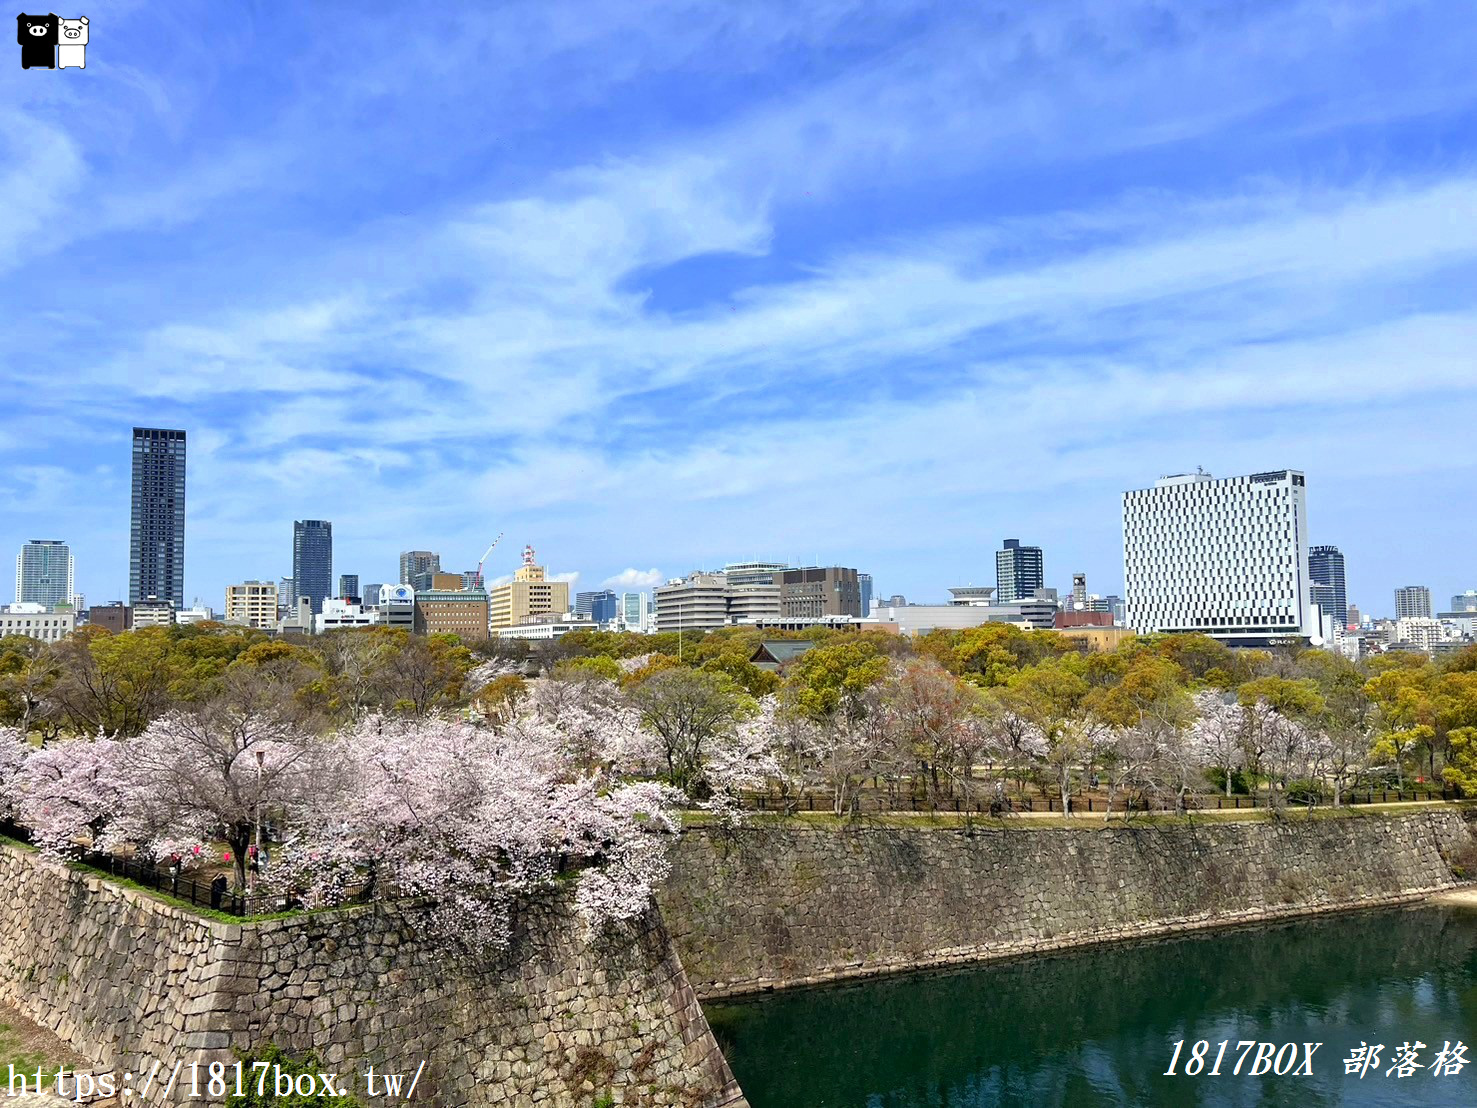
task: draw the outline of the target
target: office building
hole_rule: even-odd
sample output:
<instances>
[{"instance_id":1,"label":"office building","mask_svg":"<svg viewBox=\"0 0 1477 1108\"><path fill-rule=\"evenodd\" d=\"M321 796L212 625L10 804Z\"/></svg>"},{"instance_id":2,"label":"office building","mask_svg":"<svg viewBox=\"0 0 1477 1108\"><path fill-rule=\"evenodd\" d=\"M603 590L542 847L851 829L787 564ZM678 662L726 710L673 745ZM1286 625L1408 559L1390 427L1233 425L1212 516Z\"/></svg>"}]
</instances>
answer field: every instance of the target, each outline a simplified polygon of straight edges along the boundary
<instances>
[{"instance_id":1,"label":"office building","mask_svg":"<svg viewBox=\"0 0 1477 1108\"><path fill-rule=\"evenodd\" d=\"M129 575L129 600L131 605L152 597L182 608L185 552L186 434L184 430L134 427L132 441L132 479Z\"/></svg>"},{"instance_id":2,"label":"office building","mask_svg":"<svg viewBox=\"0 0 1477 1108\"><path fill-rule=\"evenodd\" d=\"M1363 617L1359 608L1354 605L1350 605L1347 612L1347 626L1352 629L1361 627L1363 623Z\"/></svg>"},{"instance_id":3,"label":"office building","mask_svg":"<svg viewBox=\"0 0 1477 1108\"><path fill-rule=\"evenodd\" d=\"M71 605L74 592L74 561L68 545L64 541L31 539L22 547L16 558L15 602L20 603L38 603L51 610L61 605Z\"/></svg>"},{"instance_id":4,"label":"office building","mask_svg":"<svg viewBox=\"0 0 1477 1108\"><path fill-rule=\"evenodd\" d=\"M1004 539L1003 548L996 552L996 599L1005 602L1033 596L1036 590L1044 587L1044 562L1041 547L1023 546L1018 539Z\"/></svg>"},{"instance_id":5,"label":"office building","mask_svg":"<svg viewBox=\"0 0 1477 1108\"><path fill-rule=\"evenodd\" d=\"M781 594L783 588L772 578L768 581L750 580L737 583L730 575L726 589L726 622L730 624L745 624L754 625L780 620L782 616Z\"/></svg>"},{"instance_id":6,"label":"office building","mask_svg":"<svg viewBox=\"0 0 1477 1108\"><path fill-rule=\"evenodd\" d=\"M861 597L857 569L831 566L788 569L777 572L775 579L780 587L780 616L786 620L821 619L832 617L862 618Z\"/></svg>"},{"instance_id":7,"label":"office building","mask_svg":"<svg viewBox=\"0 0 1477 1108\"><path fill-rule=\"evenodd\" d=\"M321 612L323 601L333 596L332 552L332 523L325 520L299 520L294 522L293 541L293 577L297 601L308 599L315 614Z\"/></svg>"},{"instance_id":8,"label":"office building","mask_svg":"<svg viewBox=\"0 0 1477 1108\"><path fill-rule=\"evenodd\" d=\"M751 585L776 584L775 575L780 572L792 568L788 563L755 561L751 562L728 563L721 571L730 585Z\"/></svg>"},{"instance_id":9,"label":"office building","mask_svg":"<svg viewBox=\"0 0 1477 1108\"><path fill-rule=\"evenodd\" d=\"M354 598L360 598L358 575L348 574L339 575L338 599Z\"/></svg>"},{"instance_id":10,"label":"office building","mask_svg":"<svg viewBox=\"0 0 1477 1108\"><path fill-rule=\"evenodd\" d=\"M497 629L494 636L499 639L533 641L547 641L556 639L574 631L597 629L598 625L586 618L570 614L568 618L558 618L538 619L511 627Z\"/></svg>"},{"instance_id":11,"label":"office building","mask_svg":"<svg viewBox=\"0 0 1477 1108\"><path fill-rule=\"evenodd\" d=\"M22 636L49 643L56 642L67 637L75 628L75 614L69 611L58 612L48 611L41 604L17 604L0 611L0 638L11 636Z\"/></svg>"},{"instance_id":12,"label":"office building","mask_svg":"<svg viewBox=\"0 0 1477 1108\"><path fill-rule=\"evenodd\" d=\"M177 606L169 601L155 597L145 597L132 605L132 620L134 629L155 626L170 626L174 624Z\"/></svg>"},{"instance_id":13,"label":"office building","mask_svg":"<svg viewBox=\"0 0 1477 1108\"><path fill-rule=\"evenodd\" d=\"M1477 612L1477 590L1468 590L1462 593L1453 595L1448 609L1453 612Z\"/></svg>"},{"instance_id":14,"label":"office building","mask_svg":"<svg viewBox=\"0 0 1477 1108\"><path fill-rule=\"evenodd\" d=\"M870 616L873 599L873 579L870 573L858 573L858 582L861 598L862 617Z\"/></svg>"},{"instance_id":15,"label":"office building","mask_svg":"<svg viewBox=\"0 0 1477 1108\"><path fill-rule=\"evenodd\" d=\"M1344 557L1337 547L1324 545L1312 547L1309 552L1309 568L1312 602L1318 606L1323 617L1331 618L1336 629L1347 629L1348 607L1345 579Z\"/></svg>"},{"instance_id":16,"label":"office building","mask_svg":"<svg viewBox=\"0 0 1477 1108\"><path fill-rule=\"evenodd\" d=\"M208 606L200 606L198 604L194 607L178 609L174 611L174 622L178 625L184 625L214 621L214 613Z\"/></svg>"},{"instance_id":17,"label":"office building","mask_svg":"<svg viewBox=\"0 0 1477 1108\"><path fill-rule=\"evenodd\" d=\"M416 575L427 572L438 572L441 568L439 552L414 550L401 552L399 557L400 569L399 582L413 584Z\"/></svg>"},{"instance_id":18,"label":"office building","mask_svg":"<svg viewBox=\"0 0 1477 1108\"><path fill-rule=\"evenodd\" d=\"M366 607L375 607L379 604L380 592L383 587L383 583L372 583L363 587L363 591L360 595L362 604Z\"/></svg>"},{"instance_id":19,"label":"office building","mask_svg":"<svg viewBox=\"0 0 1477 1108\"><path fill-rule=\"evenodd\" d=\"M541 617L562 616L570 611L569 586L567 582L547 580L544 567L536 564L535 553L531 546L526 546L523 553L522 564L516 572L513 580L494 587L488 593L491 628L509 627L528 622Z\"/></svg>"},{"instance_id":20,"label":"office building","mask_svg":"<svg viewBox=\"0 0 1477 1108\"><path fill-rule=\"evenodd\" d=\"M1396 590L1395 595L1396 619L1421 618L1432 618L1432 606L1430 589L1424 586L1406 586Z\"/></svg>"},{"instance_id":21,"label":"office building","mask_svg":"<svg viewBox=\"0 0 1477 1108\"><path fill-rule=\"evenodd\" d=\"M652 593L656 632L712 629L724 626L728 623L728 603L729 581L724 573L695 572L682 579L675 579L655 588Z\"/></svg>"},{"instance_id":22,"label":"office building","mask_svg":"<svg viewBox=\"0 0 1477 1108\"><path fill-rule=\"evenodd\" d=\"M616 594L610 590L580 592L576 594L573 611L576 616L588 619L597 624L612 622L617 618L619 604Z\"/></svg>"},{"instance_id":23,"label":"office building","mask_svg":"<svg viewBox=\"0 0 1477 1108\"><path fill-rule=\"evenodd\" d=\"M415 591L414 630L417 634L449 633L458 636L462 642L486 641L489 637L489 596L484 590L433 590Z\"/></svg>"},{"instance_id":24,"label":"office building","mask_svg":"<svg viewBox=\"0 0 1477 1108\"><path fill-rule=\"evenodd\" d=\"M381 624L388 627L413 631L415 619L415 592L409 585L401 584L380 586L376 607L379 613Z\"/></svg>"},{"instance_id":25,"label":"office building","mask_svg":"<svg viewBox=\"0 0 1477 1108\"><path fill-rule=\"evenodd\" d=\"M1204 472L1166 476L1150 488L1124 492L1122 501L1126 624L1138 633L1201 632L1231 644L1263 645L1293 637L1312 638L1320 634L1313 612L1308 564L1306 482L1301 471L1279 470L1217 480Z\"/></svg>"},{"instance_id":26,"label":"office building","mask_svg":"<svg viewBox=\"0 0 1477 1108\"><path fill-rule=\"evenodd\" d=\"M87 610L87 623L92 626L104 628L112 633L121 633L132 628L132 609L120 601L107 605L94 605Z\"/></svg>"},{"instance_id":27,"label":"office building","mask_svg":"<svg viewBox=\"0 0 1477 1108\"><path fill-rule=\"evenodd\" d=\"M296 584L292 577L282 577L279 584L279 607L286 609L295 609L297 603Z\"/></svg>"},{"instance_id":28,"label":"office building","mask_svg":"<svg viewBox=\"0 0 1477 1108\"><path fill-rule=\"evenodd\" d=\"M311 600L303 596L280 618L277 629L277 635L303 634L310 635L314 634L316 617L313 611Z\"/></svg>"},{"instance_id":29,"label":"office building","mask_svg":"<svg viewBox=\"0 0 1477 1108\"><path fill-rule=\"evenodd\" d=\"M354 601L342 598L330 598L324 601L322 612L314 616L314 630L317 635L329 631L348 628L361 628L375 625L380 622L380 614L377 608L364 606Z\"/></svg>"},{"instance_id":30,"label":"office building","mask_svg":"<svg viewBox=\"0 0 1477 1108\"><path fill-rule=\"evenodd\" d=\"M644 633L651 629L651 597L643 592L626 592L621 595L620 604L620 619L626 630Z\"/></svg>"},{"instance_id":31,"label":"office building","mask_svg":"<svg viewBox=\"0 0 1477 1108\"><path fill-rule=\"evenodd\" d=\"M277 585L271 581L250 580L245 582L228 586L225 595L224 618L226 622L235 623L250 627L269 630L276 629L279 617L279 594Z\"/></svg>"}]
</instances>

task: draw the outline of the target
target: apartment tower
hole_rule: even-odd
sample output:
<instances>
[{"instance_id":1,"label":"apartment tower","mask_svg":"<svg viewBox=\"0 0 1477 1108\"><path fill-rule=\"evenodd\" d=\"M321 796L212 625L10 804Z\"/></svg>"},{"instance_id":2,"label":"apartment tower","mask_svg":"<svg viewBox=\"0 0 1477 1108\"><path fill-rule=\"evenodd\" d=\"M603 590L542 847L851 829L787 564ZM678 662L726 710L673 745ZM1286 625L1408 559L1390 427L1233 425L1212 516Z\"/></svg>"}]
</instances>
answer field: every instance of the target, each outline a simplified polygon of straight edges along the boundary
<instances>
[{"instance_id":1,"label":"apartment tower","mask_svg":"<svg viewBox=\"0 0 1477 1108\"><path fill-rule=\"evenodd\" d=\"M129 578L129 605L152 598L183 608L185 535L186 437L185 430L134 427L132 441L132 481Z\"/></svg>"}]
</instances>

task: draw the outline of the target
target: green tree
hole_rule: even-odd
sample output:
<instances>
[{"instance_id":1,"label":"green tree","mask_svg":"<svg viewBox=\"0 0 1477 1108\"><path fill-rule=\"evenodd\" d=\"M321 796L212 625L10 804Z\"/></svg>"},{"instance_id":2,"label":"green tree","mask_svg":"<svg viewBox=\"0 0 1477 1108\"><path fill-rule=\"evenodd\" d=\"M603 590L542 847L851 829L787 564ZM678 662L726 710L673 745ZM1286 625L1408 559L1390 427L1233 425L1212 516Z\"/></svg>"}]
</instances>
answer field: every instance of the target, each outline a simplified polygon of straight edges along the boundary
<instances>
[{"instance_id":1,"label":"green tree","mask_svg":"<svg viewBox=\"0 0 1477 1108\"><path fill-rule=\"evenodd\" d=\"M789 699L794 709L812 719L823 720L830 718L845 707L847 700L876 685L887 674L888 661L871 641L847 637L810 649L789 664L785 677Z\"/></svg>"},{"instance_id":2,"label":"green tree","mask_svg":"<svg viewBox=\"0 0 1477 1108\"><path fill-rule=\"evenodd\" d=\"M754 710L754 702L725 675L682 667L656 671L630 690L630 700L641 713L644 723L657 737L670 783L692 795L702 792L702 772L708 747Z\"/></svg>"}]
</instances>

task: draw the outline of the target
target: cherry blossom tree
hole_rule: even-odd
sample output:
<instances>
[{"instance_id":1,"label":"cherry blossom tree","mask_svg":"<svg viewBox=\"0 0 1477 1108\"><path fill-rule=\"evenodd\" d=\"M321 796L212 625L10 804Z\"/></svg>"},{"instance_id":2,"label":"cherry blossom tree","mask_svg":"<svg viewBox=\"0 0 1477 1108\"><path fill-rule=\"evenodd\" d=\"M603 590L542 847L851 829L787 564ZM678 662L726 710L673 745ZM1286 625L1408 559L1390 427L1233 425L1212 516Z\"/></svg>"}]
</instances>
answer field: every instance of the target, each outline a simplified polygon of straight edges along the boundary
<instances>
[{"instance_id":1,"label":"cherry blossom tree","mask_svg":"<svg viewBox=\"0 0 1477 1108\"><path fill-rule=\"evenodd\" d=\"M0 819L8 820L14 818L18 778L28 755L33 751L20 729L9 727L0 727Z\"/></svg>"},{"instance_id":2,"label":"cherry blossom tree","mask_svg":"<svg viewBox=\"0 0 1477 1108\"><path fill-rule=\"evenodd\" d=\"M74 855L87 846L107 846L107 834L119 810L126 783L122 775L122 742L101 737L94 739L72 739L37 749L27 754L14 780L15 809L18 819L31 830L33 844L53 855Z\"/></svg>"},{"instance_id":3,"label":"cherry blossom tree","mask_svg":"<svg viewBox=\"0 0 1477 1108\"><path fill-rule=\"evenodd\" d=\"M281 863L273 866L273 882L298 891L308 903L336 903L354 891L372 897L423 897L436 930L467 947L503 948L511 940L513 912L521 900L549 887L560 873L576 873L575 905L593 928L645 912L654 888L667 876L667 844L678 829L675 790L652 783L625 784L572 767L542 728L518 723L497 731L454 720L369 717L329 740L327 761L339 774L327 794L294 807L295 833Z\"/></svg>"},{"instance_id":4,"label":"cherry blossom tree","mask_svg":"<svg viewBox=\"0 0 1477 1108\"><path fill-rule=\"evenodd\" d=\"M302 726L293 706L293 689L270 670L250 667L228 670L225 680L209 700L189 710L171 711L118 750L119 772L123 783L118 812L108 837L114 842L132 842L154 857L179 851L181 847L223 840L231 849L237 888L245 888L247 855L263 816L274 807L283 807L313 794L324 773L322 744Z\"/></svg>"},{"instance_id":5,"label":"cherry blossom tree","mask_svg":"<svg viewBox=\"0 0 1477 1108\"><path fill-rule=\"evenodd\" d=\"M970 799L973 781L973 768L991 736L982 719L982 695L929 658L892 664L884 684L883 700L889 724L900 743L910 749L928 786L930 799L935 802L945 793L960 792L966 802Z\"/></svg>"},{"instance_id":6,"label":"cherry blossom tree","mask_svg":"<svg viewBox=\"0 0 1477 1108\"><path fill-rule=\"evenodd\" d=\"M1204 690L1194 696L1195 719L1190 728L1189 740L1201 753L1207 766L1220 770L1224 777L1225 796L1231 796L1234 772L1245 767L1246 751L1245 740L1248 723L1243 706L1216 690Z\"/></svg>"}]
</instances>

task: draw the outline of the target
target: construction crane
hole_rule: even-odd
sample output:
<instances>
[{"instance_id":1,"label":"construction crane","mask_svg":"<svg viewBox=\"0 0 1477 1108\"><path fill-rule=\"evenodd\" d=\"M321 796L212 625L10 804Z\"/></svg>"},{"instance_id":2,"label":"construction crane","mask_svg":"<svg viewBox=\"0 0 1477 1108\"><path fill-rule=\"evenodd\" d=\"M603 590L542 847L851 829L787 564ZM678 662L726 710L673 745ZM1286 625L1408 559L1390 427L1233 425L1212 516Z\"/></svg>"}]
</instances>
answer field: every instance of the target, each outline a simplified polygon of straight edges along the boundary
<instances>
[{"instance_id":1,"label":"construction crane","mask_svg":"<svg viewBox=\"0 0 1477 1108\"><path fill-rule=\"evenodd\" d=\"M488 557L501 540L504 534L500 532L487 549L478 563L475 571L476 587L483 588L483 565Z\"/></svg>"}]
</instances>

